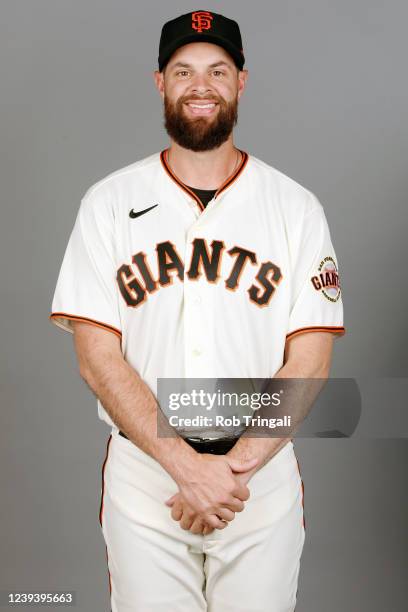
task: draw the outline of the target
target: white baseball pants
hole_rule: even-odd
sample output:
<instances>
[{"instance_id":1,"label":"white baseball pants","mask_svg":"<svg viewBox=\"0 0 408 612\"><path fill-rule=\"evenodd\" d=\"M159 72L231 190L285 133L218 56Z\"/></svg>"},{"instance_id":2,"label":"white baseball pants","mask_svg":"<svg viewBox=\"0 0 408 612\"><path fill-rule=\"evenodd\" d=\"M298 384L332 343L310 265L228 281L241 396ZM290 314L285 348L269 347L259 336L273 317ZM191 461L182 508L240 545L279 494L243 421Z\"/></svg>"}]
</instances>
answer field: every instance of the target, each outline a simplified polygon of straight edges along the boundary
<instances>
[{"instance_id":1,"label":"white baseball pants","mask_svg":"<svg viewBox=\"0 0 408 612\"><path fill-rule=\"evenodd\" d=\"M305 537L303 510L303 486L293 445L291 441L252 477L248 484L250 495L243 512L236 514L234 519L224 530L216 530L205 536L185 531L171 518L170 509L163 503L178 490L177 485L160 464L113 429L108 441L106 458L103 466L100 519L102 531L106 546L112 612L293 612L295 608L300 561Z\"/></svg>"}]
</instances>

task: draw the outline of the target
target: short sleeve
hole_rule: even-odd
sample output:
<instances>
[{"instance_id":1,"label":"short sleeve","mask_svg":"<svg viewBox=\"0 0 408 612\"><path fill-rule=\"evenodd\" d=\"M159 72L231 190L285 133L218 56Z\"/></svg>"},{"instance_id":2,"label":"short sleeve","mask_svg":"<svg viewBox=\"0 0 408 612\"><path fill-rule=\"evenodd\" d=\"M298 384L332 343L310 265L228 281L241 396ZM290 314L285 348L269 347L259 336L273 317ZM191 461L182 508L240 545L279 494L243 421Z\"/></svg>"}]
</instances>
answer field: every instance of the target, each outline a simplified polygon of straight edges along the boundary
<instances>
[{"instance_id":1,"label":"short sleeve","mask_svg":"<svg viewBox=\"0 0 408 612\"><path fill-rule=\"evenodd\" d=\"M52 302L50 320L62 329L73 333L72 321L84 321L106 329L122 338L118 295L116 285L115 245L114 236L114 214L109 198L100 188L94 190L90 188L81 201L73 229L68 242L60 270Z\"/></svg>"},{"instance_id":2,"label":"short sleeve","mask_svg":"<svg viewBox=\"0 0 408 612\"><path fill-rule=\"evenodd\" d=\"M293 258L291 304L287 339L301 333L312 331L324 331L334 333L337 337L344 335L343 310L339 268L337 259L323 207L314 195L310 194L313 206L304 216L299 235L298 246Z\"/></svg>"}]
</instances>

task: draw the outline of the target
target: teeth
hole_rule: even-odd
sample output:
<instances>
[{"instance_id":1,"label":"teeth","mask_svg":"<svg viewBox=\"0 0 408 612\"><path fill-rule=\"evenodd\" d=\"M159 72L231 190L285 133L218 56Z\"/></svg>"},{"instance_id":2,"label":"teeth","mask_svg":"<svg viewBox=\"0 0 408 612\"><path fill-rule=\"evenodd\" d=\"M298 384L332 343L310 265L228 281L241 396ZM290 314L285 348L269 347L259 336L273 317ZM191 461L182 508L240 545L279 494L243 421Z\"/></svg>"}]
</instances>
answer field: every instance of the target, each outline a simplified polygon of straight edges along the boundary
<instances>
[{"instance_id":1,"label":"teeth","mask_svg":"<svg viewBox=\"0 0 408 612\"><path fill-rule=\"evenodd\" d=\"M202 105L190 103L189 105L194 108L204 109L205 108L211 108L215 106L215 103L213 103Z\"/></svg>"}]
</instances>

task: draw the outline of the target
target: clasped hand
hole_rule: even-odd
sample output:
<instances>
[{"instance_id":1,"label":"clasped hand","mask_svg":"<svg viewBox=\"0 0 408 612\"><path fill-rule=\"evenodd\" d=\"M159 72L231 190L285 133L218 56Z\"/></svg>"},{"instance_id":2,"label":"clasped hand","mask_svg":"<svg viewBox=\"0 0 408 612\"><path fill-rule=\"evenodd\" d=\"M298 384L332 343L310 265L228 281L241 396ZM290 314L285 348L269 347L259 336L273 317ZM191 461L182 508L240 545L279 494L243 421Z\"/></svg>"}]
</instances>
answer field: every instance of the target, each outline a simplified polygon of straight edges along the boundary
<instances>
[{"instance_id":1,"label":"clasped hand","mask_svg":"<svg viewBox=\"0 0 408 612\"><path fill-rule=\"evenodd\" d=\"M227 455L197 454L196 461L178 483L179 491L165 502L171 509L171 515L174 520L179 522L182 529L189 530L193 533L207 535L215 529L224 529L235 517L235 512L241 512L244 508L244 502L248 500L250 495L247 483L254 472L258 462L257 458L244 461L233 459Z\"/></svg>"}]
</instances>

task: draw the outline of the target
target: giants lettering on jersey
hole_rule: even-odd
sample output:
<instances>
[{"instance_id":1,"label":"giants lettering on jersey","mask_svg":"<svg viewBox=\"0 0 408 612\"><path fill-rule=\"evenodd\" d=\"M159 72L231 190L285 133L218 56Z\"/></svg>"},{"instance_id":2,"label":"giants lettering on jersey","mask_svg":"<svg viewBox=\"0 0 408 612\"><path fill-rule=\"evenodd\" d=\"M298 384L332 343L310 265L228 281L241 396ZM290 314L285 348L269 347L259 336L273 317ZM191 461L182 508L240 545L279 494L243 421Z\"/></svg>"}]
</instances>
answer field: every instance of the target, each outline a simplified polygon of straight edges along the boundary
<instances>
[{"instance_id":1,"label":"giants lettering on jersey","mask_svg":"<svg viewBox=\"0 0 408 612\"><path fill-rule=\"evenodd\" d=\"M318 268L318 275L311 277L311 281L316 291L320 291L330 302L336 302L340 296L340 285L339 276L336 263L331 256L326 256L321 262Z\"/></svg>"},{"instance_id":2,"label":"giants lettering on jersey","mask_svg":"<svg viewBox=\"0 0 408 612\"><path fill-rule=\"evenodd\" d=\"M226 290L235 291L239 288L241 275L248 264L257 265L257 258L255 253L235 245L227 251L223 241L213 240L210 245L202 238L194 238L191 260L186 273L183 261L174 245L169 241L161 242L156 245L156 255L158 274L158 278L154 277L145 253L140 252L132 256L132 264L122 264L117 271L117 282L122 296L129 307L137 307L144 303L148 296L160 288L171 285L176 278L183 283L185 273L190 281L198 280L202 276L206 278L207 282L217 284L220 280L221 263L227 256L231 263L228 275L224 280ZM260 308L268 305L282 277L280 268L270 260L259 264L254 283L247 290L249 300ZM135 273L135 268L141 276L139 280Z\"/></svg>"}]
</instances>

